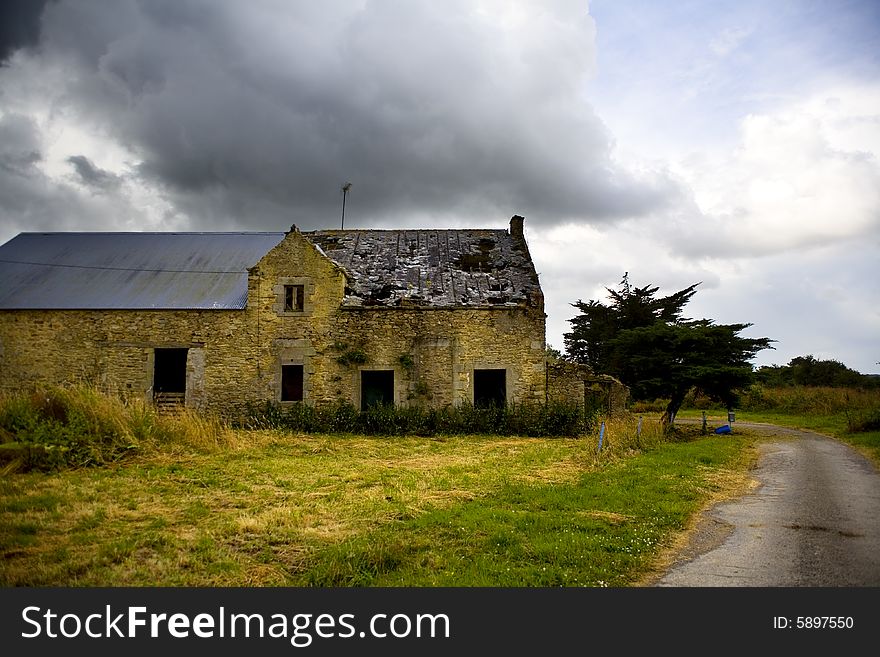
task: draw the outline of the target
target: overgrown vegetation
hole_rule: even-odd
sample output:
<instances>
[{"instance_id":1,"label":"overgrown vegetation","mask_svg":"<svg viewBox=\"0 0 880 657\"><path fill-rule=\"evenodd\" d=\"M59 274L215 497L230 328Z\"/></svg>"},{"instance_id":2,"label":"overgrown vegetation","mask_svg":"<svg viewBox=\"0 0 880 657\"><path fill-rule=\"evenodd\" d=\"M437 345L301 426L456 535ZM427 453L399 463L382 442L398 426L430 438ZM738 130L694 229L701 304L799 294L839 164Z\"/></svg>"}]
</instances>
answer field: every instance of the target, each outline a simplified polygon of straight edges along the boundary
<instances>
[{"instance_id":1,"label":"overgrown vegetation","mask_svg":"<svg viewBox=\"0 0 880 657\"><path fill-rule=\"evenodd\" d=\"M116 461L138 450L162 448L170 450L181 447L204 450L225 446L236 440L235 434L219 420L182 409L173 415L158 414L153 406L141 400L122 401L85 385L66 387L50 387L33 391L0 396L0 463L7 471L37 469L42 470L100 465Z\"/></svg>"},{"instance_id":2,"label":"overgrown vegetation","mask_svg":"<svg viewBox=\"0 0 880 657\"><path fill-rule=\"evenodd\" d=\"M417 405L407 406L375 405L362 412L348 402L317 406L298 404L285 408L273 403L248 407L244 428L275 429L310 433L321 432L390 436L415 435L421 436L448 435L514 435L534 437L565 436L578 436L589 430L594 423L594 416L585 414L583 407L573 404L554 402L546 404L512 404L504 406L476 407L470 404L440 408L430 408Z\"/></svg>"},{"instance_id":3,"label":"overgrown vegetation","mask_svg":"<svg viewBox=\"0 0 880 657\"><path fill-rule=\"evenodd\" d=\"M336 359L338 363L347 366L364 364L368 361L368 357L362 346L358 345L352 346L346 343L341 343L337 342L332 346L339 354Z\"/></svg>"},{"instance_id":4,"label":"overgrown vegetation","mask_svg":"<svg viewBox=\"0 0 880 657\"><path fill-rule=\"evenodd\" d=\"M117 461L129 454L180 448L208 450L230 445L241 438L230 426L216 418L185 409L172 414L162 414L143 400L124 401L89 387L48 387L27 393L0 396L0 465L8 470L52 469L101 465ZM250 407L241 429L281 429L289 432L354 434L384 436L486 435L555 436L579 436L590 430L594 417L586 416L582 407L558 403L509 405L504 407L476 408L470 405L440 409L376 405L362 412L348 402L316 407L299 403L285 408L268 402L260 407Z\"/></svg>"},{"instance_id":5,"label":"overgrown vegetation","mask_svg":"<svg viewBox=\"0 0 880 657\"><path fill-rule=\"evenodd\" d=\"M861 448L876 461L880 462L880 388L858 389L834 387L796 386L773 388L755 385L742 395L742 410L760 416L769 421L792 424L825 431Z\"/></svg>"},{"instance_id":6,"label":"overgrown vegetation","mask_svg":"<svg viewBox=\"0 0 880 657\"><path fill-rule=\"evenodd\" d=\"M753 412L772 411L805 415L831 415L840 413L869 411L873 408L880 409L880 390L869 390L853 388L806 386L772 387L761 385L753 385L741 395L740 408Z\"/></svg>"},{"instance_id":7,"label":"overgrown vegetation","mask_svg":"<svg viewBox=\"0 0 880 657\"><path fill-rule=\"evenodd\" d=\"M736 408L742 411L758 412L784 413L793 415L816 416L840 414L856 412L868 412L875 408L880 408L880 390L856 388L824 387L816 386L796 386L774 387L756 384L738 392L738 401ZM725 406L701 394L695 390L691 390L685 398L683 404L684 409L710 410L725 409ZM636 412L662 412L668 402L667 399L660 398L650 401L642 401L632 404L631 411Z\"/></svg>"}]
</instances>

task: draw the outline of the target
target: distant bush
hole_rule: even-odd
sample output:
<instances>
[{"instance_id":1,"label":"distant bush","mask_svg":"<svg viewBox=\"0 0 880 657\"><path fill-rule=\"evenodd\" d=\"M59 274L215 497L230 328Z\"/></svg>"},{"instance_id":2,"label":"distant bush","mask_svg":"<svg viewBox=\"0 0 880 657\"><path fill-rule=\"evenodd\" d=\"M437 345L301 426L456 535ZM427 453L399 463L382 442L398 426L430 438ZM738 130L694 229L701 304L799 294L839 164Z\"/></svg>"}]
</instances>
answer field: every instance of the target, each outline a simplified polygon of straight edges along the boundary
<instances>
[{"instance_id":1,"label":"distant bush","mask_svg":"<svg viewBox=\"0 0 880 657\"><path fill-rule=\"evenodd\" d=\"M362 412L346 402L317 406L297 404L284 408L268 401L264 405L249 405L242 427L248 428L272 428L311 433L351 433L369 435L415 435L430 436L438 434L458 435L465 434L500 435L518 435L536 437L580 435L590 430L594 418L585 414L583 407L573 404L556 403L542 404L514 404L503 406L478 407L468 404L437 409L418 406L375 405Z\"/></svg>"},{"instance_id":2,"label":"distant bush","mask_svg":"<svg viewBox=\"0 0 880 657\"><path fill-rule=\"evenodd\" d=\"M880 385L880 378L874 376L861 374L857 371L847 367L841 362L834 360L820 360L810 355L792 358L787 365L782 366L776 365L759 367L755 373L756 378L759 383L772 387L790 386L868 388L877 389Z\"/></svg>"}]
</instances>

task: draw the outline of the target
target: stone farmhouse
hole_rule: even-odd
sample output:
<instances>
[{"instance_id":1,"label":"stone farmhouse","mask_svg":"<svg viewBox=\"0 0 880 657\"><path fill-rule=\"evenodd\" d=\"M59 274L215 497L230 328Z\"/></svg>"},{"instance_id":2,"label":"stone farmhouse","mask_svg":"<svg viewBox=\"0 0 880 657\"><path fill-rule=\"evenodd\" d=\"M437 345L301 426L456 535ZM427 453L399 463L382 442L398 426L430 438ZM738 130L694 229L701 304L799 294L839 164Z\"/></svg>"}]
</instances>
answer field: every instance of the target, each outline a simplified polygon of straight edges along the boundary
<instances>
[{"instance_id":1,"label":"stone farmhouse","mask_svg":"<svg viewBox=\"0 0 880 657\"><path fill-rule=\"evenodd\" d=\"M552 396L583 401L592 383L584 369L553 369L545 361L545 320L543 295L523 232L523 217L513 216L509 230L341 230L250 233L22 233L0 247L0 389L19 389L40 384L87 381L128 396L233 415L249 403L318 404L344 400L362 408L374 403L431 405L542 402Z\"/></svg>"}]
</instances>

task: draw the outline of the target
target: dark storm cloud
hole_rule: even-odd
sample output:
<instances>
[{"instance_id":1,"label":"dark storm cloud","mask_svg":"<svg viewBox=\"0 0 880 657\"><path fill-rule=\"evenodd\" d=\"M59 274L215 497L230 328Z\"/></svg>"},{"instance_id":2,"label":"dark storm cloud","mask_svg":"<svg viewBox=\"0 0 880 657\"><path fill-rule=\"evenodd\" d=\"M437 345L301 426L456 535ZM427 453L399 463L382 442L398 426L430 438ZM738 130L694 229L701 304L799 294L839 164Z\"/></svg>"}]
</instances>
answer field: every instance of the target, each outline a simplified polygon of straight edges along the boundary
<instances>
[{"instance_id":1,"label":"dark storm cloud","mask_svg":"<svg viewBox=\"0 0 880 657\"><path fill-rule=\"evenodd\" d=\"M656 211L676 198L678 188L664 173L633 174L613 162L611 137L584 98L593 58L593 26L583 2L488 3L486 12L474 2L216 2L184 1L105 2L78 0L51 5L44 16L43 49L73 70L64 101L139 157L138 175L202 228L233 224L242 228L327 227L338 222L342 182L354 182L346 212L347 225L467 220L501 223L513 213L525 214L533 223L585 219L601 222ZM70 160L87 182L94 172L81 161Z\"/></svg>"},{"instance_id":2,"label":"dark storm cloud","mask_svg":"<svg viewBox=\"0 0 880 657\"><path fill-rule=\"evenodd\" d=\"M72 164L83 183L93 188L104 189L113 189L118 188L122 181L120 177L97 167L86 157L81 155L67 157L67 162Z\"/></svg>"},{"instance_id":3,"label":"dark storm cloud","mask_svg":"<svg viewBox=\"0 0 880 657\"><path fill-rule=\"evenodd\" d=\"M48 0L4 0L0 5L0 66L17 50L24 47L33 46L38 43L40 34L40 17Z\"/></svg>"}]
</instances>

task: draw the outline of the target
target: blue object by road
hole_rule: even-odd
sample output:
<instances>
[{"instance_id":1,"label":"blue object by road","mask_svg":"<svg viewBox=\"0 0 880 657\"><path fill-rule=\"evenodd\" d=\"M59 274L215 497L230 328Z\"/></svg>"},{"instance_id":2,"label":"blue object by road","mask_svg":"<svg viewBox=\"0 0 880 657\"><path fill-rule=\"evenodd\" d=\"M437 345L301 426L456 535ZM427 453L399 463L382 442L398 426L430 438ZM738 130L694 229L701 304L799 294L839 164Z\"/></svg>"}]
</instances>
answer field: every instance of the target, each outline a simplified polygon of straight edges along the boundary
<instances>
[{"instance_id":1,"label":"blue object by road","mask_svg":"<svg viewBox=\"0 0 880 657\"><path fill-rule=\"evenodd\" d=\"M728 425L724 425L722 426L717 428L714 432L716 434L728 434L732 433L731 427Z\"/></svg>"}]
</instances>

